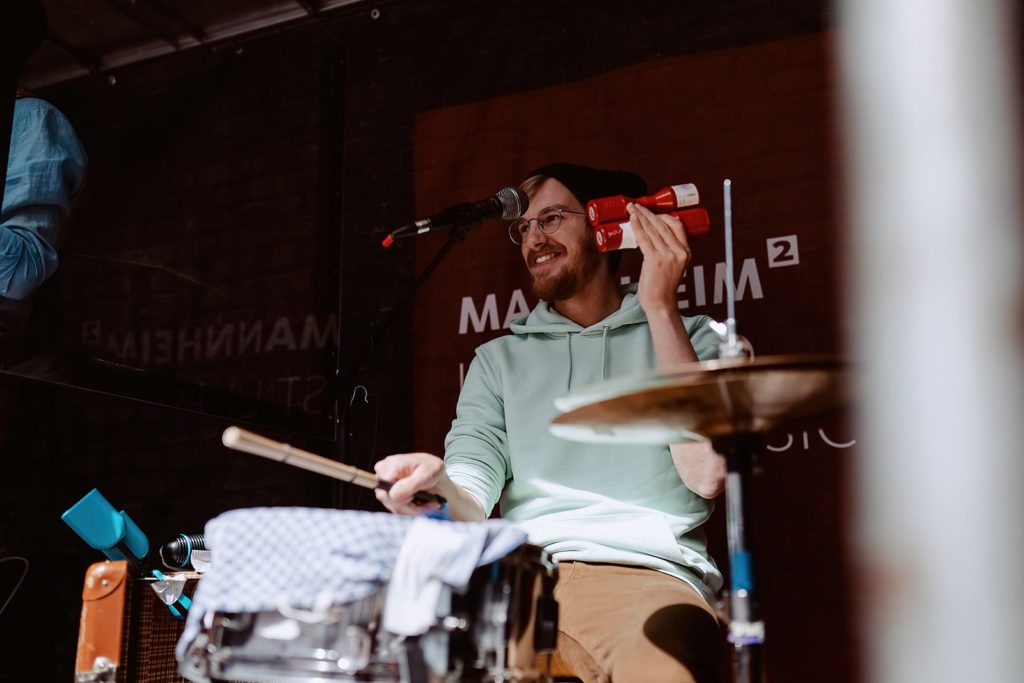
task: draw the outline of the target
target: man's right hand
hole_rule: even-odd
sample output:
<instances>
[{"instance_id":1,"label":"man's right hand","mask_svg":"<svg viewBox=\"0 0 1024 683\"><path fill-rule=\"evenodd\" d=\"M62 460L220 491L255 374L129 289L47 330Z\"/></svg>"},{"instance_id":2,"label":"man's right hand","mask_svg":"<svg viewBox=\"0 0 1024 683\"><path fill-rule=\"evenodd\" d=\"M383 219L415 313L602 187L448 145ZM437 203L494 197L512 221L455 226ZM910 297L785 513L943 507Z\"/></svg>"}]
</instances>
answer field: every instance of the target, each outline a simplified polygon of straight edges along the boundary
<instances>
[{"instance_id":1,"label":"man's right hand","mask_svg":"<svg viewBox=\"0 0 1024 683\"><path fill-rule=\"evenodd\" d=\"M390 491L375 490L376 497L387 509L395 513L407 515L421 514L426 510L440 508L437 503L418 505L412 502L413 495L420 491L438 494L447 499L448 511L456 521L479 522L486 518L480 503L471 495L447 477L442 458L426 453L412 453L388 456L375 464L374 469L378 477L392 483Z\"/></svg>"},{"instance_id":2,"label":"man's right hand","mask_svg":"<svg viewBox=\"0 0 1024 683\"><path fill-rule=\"evenodd\" d=\"M398 514L417 515L428 509L439 507L437 503L419 505L412 502L412 498L415 493L421 491L440 493L439 486L445 478L443 459L428 453L412 453L388 456L374 465L374 470L378 477L393 484L389 491L375 490L376 497L387 509Z\"/></svg>"}]
</instances>

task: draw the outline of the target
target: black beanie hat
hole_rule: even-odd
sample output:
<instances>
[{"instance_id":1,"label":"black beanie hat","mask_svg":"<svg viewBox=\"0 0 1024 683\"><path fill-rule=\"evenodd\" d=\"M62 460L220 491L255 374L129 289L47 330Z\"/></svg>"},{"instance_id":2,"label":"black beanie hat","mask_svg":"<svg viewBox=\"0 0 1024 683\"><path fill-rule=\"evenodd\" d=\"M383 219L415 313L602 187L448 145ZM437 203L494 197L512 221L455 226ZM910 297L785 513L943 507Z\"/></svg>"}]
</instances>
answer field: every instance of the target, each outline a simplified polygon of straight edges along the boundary
<instances>
[{"instance_id":1,"label":"black beanie hat","mask_svg":"<svg viewBox=\"0 0 1024 683\"><path fill-rule=\"evenodd\" d=\"M584 208L589 200L614 195L623 195L633 198L647 195L647 183L640 177L632 172L596 169L572 163L559 162L546 165L532 171L527 177L538 175L550 177L559 181L573 194Z\"/></svg>"}]
</instances>

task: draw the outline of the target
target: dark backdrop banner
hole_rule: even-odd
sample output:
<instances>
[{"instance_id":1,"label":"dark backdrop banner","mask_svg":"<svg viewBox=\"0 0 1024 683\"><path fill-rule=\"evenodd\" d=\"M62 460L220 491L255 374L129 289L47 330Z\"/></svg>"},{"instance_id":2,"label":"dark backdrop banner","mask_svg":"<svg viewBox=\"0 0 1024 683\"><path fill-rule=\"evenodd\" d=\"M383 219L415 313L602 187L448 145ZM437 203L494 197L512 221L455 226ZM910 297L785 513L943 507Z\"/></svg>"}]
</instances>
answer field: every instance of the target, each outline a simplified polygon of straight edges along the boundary
<instances>
[{"instance_id":1,"label":"dark backdrop banner","mask_svg":"<svg viewBox=\"0 0 1024 683\"><path fill-rule=\"evenodd\" d=\"M832 103L827 59L831 36L818 34L730 50L651 61L573 83L422 113L415 125L416 208L421 217L456 202L487 197L503 186L518 183L529 170L554 160L570 160L601 167L634 169L651 187L694 181L713 219L709 234L692 238L694 258L677 291L680 312L725 318L725 282L722 198L722 179L733 180L737 314L742 332L754 342L759 354L837 351L838 283L833 261L837 239L833 195ZM506 332L510 321L524 316L535 303L518 247L511 243L501 221L491 221L475 231L451 255L418 296L415 311L415 446L437 452L452 418L460 383L477 345ZM430 234L417 243L417 265L421 269L445 241L445 234ZM620 273L624 282L637 280L641 261L637 250L627 255Z\"/></svg>"},{"instance_id":2,"label":"dark backdrop banner","mask_svg":"<svg viewBox=\"0 0 1024 683\"><path fill-rule=\"evenodd\" d=\"M558 158L638 171L652 185L696 181L713 219L712 232L693 241L695 257L678 293L681 312L724 316L720 182L734 180L740 327L762 354L839 350L842 246L836 221L834 121L829 5L818 0L721 0L709 3L645 0L627 2L422 0L354 4L277 30L179 52L49 87L43 93L71 118L92 158L91 180L77 206L58 273L37 296L34 318L42 338L75 352L132 368L142 377L165 376L262 400L314 426L304 447L367 469L389 452L439 449L454 412L461 377L477 345L499 334L533 305L520 257L500 222L485 223L457 248L392 328L379 330L446 237L433 235L384 250L378 245L386 230L455 203L487 197L536 166ZM218 437L227 421L70 389L4 386L16 408L0 414L0 557L25 556L32 563L27 579L2 616L3 680L59 680L71 675L83 570L98 557L59 522L59 513L95 485L131 514L156 541L201 529L206 520L230 508L264 505L332 505L381 510L372 494L221 447ZM772 680L856 680L849 564L843 553L844 473L856 438L837 415L788 426L769 436L764 468L755 481L752 521L766 612ZM710 529L715 556L725 557L719 517ZM334 366L344 371L356 391L334 391ZM337 432L331 414L336 392L347 410ZM628 254L621 274L635 280L640 259Z\"/></svg>"},{"instance_id":3,"label":"dark backdrop banner","mask_svg":"<svg viewBox=\"0 0 1024 683\"><path fill-rule=\"evenodd\" d=\"M737 313L741 332L752 340L759 355L841 351L841 238L837 226L833 88L830 70L833 35L822 33L706 53L653 60L575 82L424 112L416 117L414 147L416 214L421 217L461 201L480 199L521 180L529 170L554 160L570 160L601 167L630 169L642 174L651 188L683 182L696 182L713 221L709 234L691 239L694 257L677 291L680 312L725 318L722 180L733 180ZM750 526L755 544L774 672L792 681L811 671L838 671L852 677L848 581L840 520L845 519L844 476L856 442L840 412L785 426L769 436L762 470L754 482ZM414 448L439 453L452 419L462 379L478 345L507 331L510 320L525 316L534 303L519 249L509 241L503 222L493 220L476 229L450 255L415 299L413 354ZM711 551L722 565L727 555L723 514L719 510L709 528ZM416 242L416 266L421 270L443 244L447 235L429 234ZM641 264L638 252L625 257L620 276L635 283Z\"/></svg>"}]
</instances>

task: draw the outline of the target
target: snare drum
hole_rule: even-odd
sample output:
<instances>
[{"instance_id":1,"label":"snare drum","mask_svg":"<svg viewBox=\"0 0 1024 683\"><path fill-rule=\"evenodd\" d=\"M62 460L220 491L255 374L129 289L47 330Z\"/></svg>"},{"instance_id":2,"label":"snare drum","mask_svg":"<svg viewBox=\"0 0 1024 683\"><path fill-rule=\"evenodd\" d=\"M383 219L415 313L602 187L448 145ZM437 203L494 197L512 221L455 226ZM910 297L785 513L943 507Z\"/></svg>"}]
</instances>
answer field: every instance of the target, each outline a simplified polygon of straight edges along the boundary
<instances>
[{"instance_id":1,"label":"snare drum","mask_svg":"<svg viewBox=\"0 0 1024 683\"><path fill-rule=\"evenodd\" d=\"M545 654L553 652L557 627L557 607L553 595L557 567L547 552L535 546L523 545L498 561L475 569L465 595L441 594L437 623L421 636L405 638L387 633L381 625L387 588L358 601L311 611L286 609L254 613L214 613L203 632L192 642L180 672L192 681L235 680L272 683L307 681L369 681L379 683L427 683L464 681L533 683L549 680Z\"/></svg>"}]
</instances>

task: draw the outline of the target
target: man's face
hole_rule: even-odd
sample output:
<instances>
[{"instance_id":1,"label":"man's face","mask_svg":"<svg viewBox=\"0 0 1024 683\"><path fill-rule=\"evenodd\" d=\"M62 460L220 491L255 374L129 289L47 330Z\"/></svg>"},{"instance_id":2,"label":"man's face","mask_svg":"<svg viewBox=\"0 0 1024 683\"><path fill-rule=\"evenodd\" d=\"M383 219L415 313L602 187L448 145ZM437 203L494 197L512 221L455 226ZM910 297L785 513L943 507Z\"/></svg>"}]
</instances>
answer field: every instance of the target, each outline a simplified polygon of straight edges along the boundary
<instances>
[{"instance_id":1,"label":"man's face","mask_svg":"<svg viewBox=\"0 0 1024 683\"><path fill-rule=\"evenodd\" d=\"M545 301L552 302L568 299L578 292L597 271L600 264L600 255L587 228L585 215L565 212L562 216L561 224L553 234L545 234L539 229L537 221L533 221L521 247L523 257L532 279L532 289L535 296ZM582 212L583 208L573 194L557 180L549 178L541 184L531 198L528 210L523 219L533 219L559 208Z\"/></svg>"}]
</instances>

